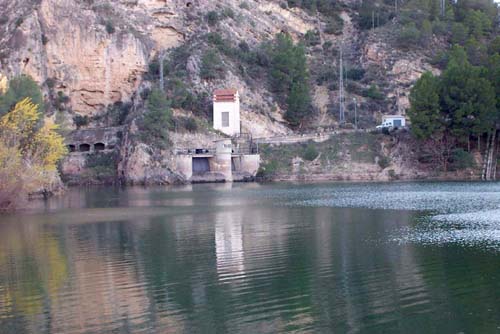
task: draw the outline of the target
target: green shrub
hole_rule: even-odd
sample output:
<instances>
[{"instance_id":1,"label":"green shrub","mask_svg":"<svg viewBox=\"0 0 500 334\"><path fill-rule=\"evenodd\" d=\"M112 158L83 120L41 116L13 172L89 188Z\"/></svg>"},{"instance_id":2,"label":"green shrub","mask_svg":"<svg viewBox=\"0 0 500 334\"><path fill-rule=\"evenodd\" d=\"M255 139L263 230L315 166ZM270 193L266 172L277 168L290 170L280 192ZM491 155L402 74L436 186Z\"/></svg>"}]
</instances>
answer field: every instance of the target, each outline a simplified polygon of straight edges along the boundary
<instances>
[{"instance_id":1,"label":"green shrub","mask_svg":"<svg viewBox=\"0 0 500 334\"><path fill-rule=\"evenodd\" d=\"M378 159L378 165L379 165L381 169L384 169L391 165L391 160L390 158L386 156L383 156Z\"/></svg>"},{"instance_id":2,"label":"green shrub","mask_svg":"<svg viewBox=\"0 0 500 334\"><path fill-rule=\"evenodd\" d=\"M382 100L384 99L384 95L380 92L379 87L374 84L372 84L368 90L363 91L363 96L376 100Z\"/></svg>"},{"instance_id":3,"label":"green shrub","mask_svg":"<svg viewBox=\"0 0 500 334\"><path fill-rule=\"evenodd\" d=\"M450 169L453 170L460 170L474 167L475 163L474 158L471 153L468 152L461 148L457 148L452 151L450 161Z\"/></svg>"},{"instance_id":4,"label":"green shrub","mask_svg":"<svg viewBox=\"0 0 500 334\"><path fill-rule=\"evenodd\" d=\"M107 21L105 24L106 32L109 34L113 34L115 32L115 28L112 22L111 21Z\"/></svg>"},{"instance_id":5,"label":"green shrub","mask_svg":"<svg viewBox=\"0 0 500 334\"><path fill-rule=\"evenodd\" d=\"M315 145L313 143L309 143L304 151L302 155L302 157L304 160L311 161L315 160L318 156L319 153L318 152Z\"/></svg>"},{"instance_id":6,"label":"green shrub","mask_svg":"<svg viewBox=\"0 0 500 334\"><path fill-rule=\"evenodd\" d=\"M260 178L268 179L275 175L278 170L278 162L274 160L270 160L270 161L262 163L257 172L256 176Z\"/></svg>"},{"instance_id":7,"label":"green shrub","mask_svg":"<svg viewBox=\"0 0 500 334\"><path fill-rule=\"evenodd\" d=\"M250 7L248 3L249 2L244 1L239 4L239 8L249 10L250 8Z\"/></svg>"},{"instance_id":8,"label":"green shrub","mask_svg":"<svg viewBox=\"0 0 500 334\"><path fill-rule=\"evenodd\" d=\"M86 165L87 171L82 174L82 179L87 179L85 183L93 183L96 181L104 182L105 181L110 181L116 177L117 167L117 157L115 153L106 153L98 152L87 155L86 160Z\"/></svg>"},{"instance_id":9,"label":"green shrub","mask_svg":"<svg viewBox=\"0 0 500 334\"><path fill-rule=\"evenodd\" d=\"M201 78L206 80L221 79L225 78L225 70L221 58L215 50L209 50L203 55L201 64L200 73Z\"/></svg>"},{"instance_id":10,"label":"green shrub","mask_svg":"<svg viewBox=\"0 0 500 334\"><path fill-rule=\"evenodd\" d=\"M391 179L397 179L398 177L394 169L390 169L389 171L388 169L388 174Z\"/></svg>"},{"instance_id":11,"label":"green shrub","mask_svg":"<svg viewBox=\"0 0 500 334\"><path fill-rule=\"evenodd\" d=\"M327 34L339 35L342 34L343 30L344 22L342 18L337 14L333 15L335 16L329 18L326 23L326 28L325 26L324 32Z\"/></svg>"},{"instance_id":12,"label":"green shrub","mask_svg":"<svg viewBox=\"0 0 500 334\"><path fill-rule=\"evenodd\" d=\"M42 93L36 82L29 76L22 75L17 77L12 78L9 82L8 89L4 94L0 94L0 116L1 116L10 111L14 107L16 103L26 98L30 98L34 104L38 105L40 111L43 111L45 107Z\"/></svg>"},{"instance_id":13,"label":"green shrub","mask_svg":"<svg viewBox=\"0 0 500 334\"><path fill-rule=\"evenodd\" d=\"M24 22L24 18L20 17L17 20L16 18L15 24L16 28L20 27L23 23Z\"/></svg>"},{"instance_id":14,"label":"green shrub","mask_svg":"<svg viewBox=\"0 0 500 334\"><path fill-rule=\"evenodd\" d=\"M366 71L363 68L357 67L353 68L351 68L347 69L346 73L346 77L349 79L356 81L362 80L364 76Z\"/></svg>"},{"instance_id":15,"label":"green shrub","mask_svg":"<svg viewBox=\"0 0 500 334\"><path fill-rule=\"evenodd\" d=\"M65 95L64 92L60 91L57 92L57 97L53 100L54 106L57 109L62 111L63 110L66 108L66 104L70 102L70 100L69 96Z\"/></svg>"},{"instance_id":16,"label":"green shrub","mask_svg":"<svg viewBox=\"0 0 500 334\"><path fill-rule=\"evenodd\" d=\"M169 143L168 131L171 125L171 116L170 104L162 91L155 89L150 92L147 102L147 110L143 116L143 118L139 124L140 136L142 141L154 147L161 149L165 149Z\"/></svg>"},{"instance_id":17,"label":"green shrub","mask_svg":"<svg viewBox=\"0 0 500 334\"><path fill-rule=\"evenodd\" d=\"M320 36L318 31L316 30L308 30L304 36L304 40L306 45L309 46L314 46L320 44Z\"/></svg>"},{"instance_id":18,"label":"green shrub","mask_svg":"<svg viewBox=\"0 0 500 334\"><path fill-rule=\"evenodd\" d=\"M132 103L124 103L119 101L108 107L105 115L106 121L107 126L119 126L124 124L133 106Z\"/></svg>"},{"instance_id":19,"label":"green shrub","mask_svg":"<svg viewBox=\"0 0 500 334\"><path fill-rule=\"evenodd\" d=\"M47 36L44 34L43 33L41 38L42 40L42 44L44 45L48 44L49 40Z\"/></svg>"},{"instance_id":20,"label":"green shrub","mask_svg":"<svg viewBox=\"0 0 500 334\"><path fill-rule=\"evenodd\" d=\"M219 19L219 14L215 11L209 11L206 16L206 19L209 25L213 26L217 24L220 18Z\"/></svg>"},{"instance_id":21,"label":"green shrub","mask_svg":"<svg viewBox=\"0 0 500 334\"><path fill-rule=\"evenodd\" d=\"M56 80L53 78L48 78L45 82L45 83L49 89L53 89L54 88L56 84Z\"/></svg>"},{"instance_id":22,"label":"green shrub","mask_svg":"<svg viewBox=\"0 0 500 334\"><path fill-rule=\"evenodd\" d=\"M222 16L224 17L228 17L232 19L236 18L235 17L235 14L232 8L228 7L226 7L222 12Z\"/></svg>"},{"instance_id":23,"label":"green shrub","mask_svg":"<svg viewBox=\"0 0 500 334\"><path fill-rule=\"evenodd\" d=\"M194 118L193 117L189 117L184 120L184 128L190 132L196 132L198 129L198 124Z\"/></svg>"},{"instance_id":24,"label":"green shrub","mask_svg":"<svg viewBox=\"0 0 500 334\"><path fill-rule=\"evenodd\" d=\"M452 24L451 31L452 37L451 35L451 40L453 44L458 44L463 45L466 41L468 37L469 33L469 28L463 24L458 22L456 22Z\"/></svg>"},{"instance_id":25,"label":"green shrub","mask_svg":"<svg viewBox=\"0 0 500 334\"><path fill-rule=\"evenodd\" d=\"M413 22L404 26L400 32L398 36L397 40L399 47L406 49L414 48L414 47L419 44L417 43L420 39L421 35L420 31L419 31L416 26Z\"/></svg>"},{"instance_id":26,"label":"green shrub","mask_svg":"<svg viewBox=\"0 0 500 334\"><path fill-rule=\"evenodd\" d=\"M86 126L89 124L89 120L90 121L88 116L77 115L73 117L73 121L74 123L77 128L81 128L82 126Z\"/></svg>"}]
</instances>

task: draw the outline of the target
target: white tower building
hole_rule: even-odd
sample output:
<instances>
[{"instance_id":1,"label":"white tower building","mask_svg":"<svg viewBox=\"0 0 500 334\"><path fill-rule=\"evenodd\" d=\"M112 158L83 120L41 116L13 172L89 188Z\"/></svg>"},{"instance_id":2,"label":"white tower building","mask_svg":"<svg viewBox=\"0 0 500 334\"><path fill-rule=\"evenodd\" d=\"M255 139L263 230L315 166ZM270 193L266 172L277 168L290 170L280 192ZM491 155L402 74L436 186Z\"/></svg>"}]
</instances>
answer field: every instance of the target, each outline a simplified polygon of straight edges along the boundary
<instances>
[{"instance_id":1,"label":"white tower building","mask_svg":"<svg viewBox=\"0 0 500 334\"><path fill-rule=\"evenodd\" d=\"M239 135L241 131L240 128L240 103L239 94L236 89L221 89L215 91L213 97L213 125L214 129L218 130L230 136Z\"/></svg>"}]
</instances>

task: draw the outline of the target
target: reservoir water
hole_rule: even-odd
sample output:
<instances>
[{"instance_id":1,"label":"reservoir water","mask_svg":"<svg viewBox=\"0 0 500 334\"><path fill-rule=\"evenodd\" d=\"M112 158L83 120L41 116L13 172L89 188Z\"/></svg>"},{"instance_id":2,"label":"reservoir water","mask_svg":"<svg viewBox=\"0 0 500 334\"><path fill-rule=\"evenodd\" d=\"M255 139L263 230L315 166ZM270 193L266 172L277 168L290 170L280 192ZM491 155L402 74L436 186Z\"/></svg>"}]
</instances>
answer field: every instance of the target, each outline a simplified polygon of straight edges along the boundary
<instances>
[{"instance_id":1,"label":"reservoir water","mask_svg":"<svg viewBox=\"0 0 500 334\"><path fill-rule=\"evenodd\" d=\"M0 216L0 334L41 333L395 333L500 333L500 183L374 183L370 184L239 184L199 185L171 188L108 188L70 189L64 197L31 203L31 209L21 213Z\"/></svg>"}]
</instances>

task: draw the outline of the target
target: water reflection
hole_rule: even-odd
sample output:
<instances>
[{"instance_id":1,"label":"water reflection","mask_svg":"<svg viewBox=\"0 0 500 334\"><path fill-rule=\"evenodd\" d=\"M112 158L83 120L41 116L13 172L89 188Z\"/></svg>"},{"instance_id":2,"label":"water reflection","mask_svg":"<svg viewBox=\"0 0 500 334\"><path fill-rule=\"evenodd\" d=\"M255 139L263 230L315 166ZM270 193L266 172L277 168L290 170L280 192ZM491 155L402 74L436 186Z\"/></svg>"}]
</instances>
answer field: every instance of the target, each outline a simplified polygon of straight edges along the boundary
<instances>
[{"instance_id":1,"label":"water reflection","mask_svg":"<svg viewBox=\"0 0 500 334\"><path fill-rule=\"evenodd\" d=\"M401 245L383 241L385 236L400 228L413 226L418 213L405 211L276 206L264 198L255 197L256 192L265 191L267 187L243 186L230 187L202 186L174 191L137 189L75 190L67 199L50 202L44 213L4 217L0 223L0 333L194 333L359 332L457 332L464 331L493 332L500 323L498 256L478 249L464 249L456 246L440 247L422 247L415 244ZM297 186L290 190L299 193Z\"/></svg>"}]
</instances>

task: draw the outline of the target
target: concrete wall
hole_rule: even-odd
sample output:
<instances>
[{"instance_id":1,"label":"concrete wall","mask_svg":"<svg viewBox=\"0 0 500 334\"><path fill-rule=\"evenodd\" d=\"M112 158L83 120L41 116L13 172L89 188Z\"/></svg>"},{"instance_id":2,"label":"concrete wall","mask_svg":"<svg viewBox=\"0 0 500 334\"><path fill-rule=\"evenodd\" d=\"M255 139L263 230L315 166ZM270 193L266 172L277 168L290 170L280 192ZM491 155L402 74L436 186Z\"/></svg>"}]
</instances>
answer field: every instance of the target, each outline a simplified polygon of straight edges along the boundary
<instances>
[{"instance_id":1,"label":"concrete wall","mask_svg":"<svg viewBox=\"0 0 500 334\"><path fill-rule=\"evenodd\" d=\"M231 162L232 154L232 147L231 140L221 140L216 142L216 153L213 159L209 159L211 172L215 172L224 175L225 180L231 183L233 179L232 176L232 166Z\"/></svg>"},{"instance_id":2,"label":"concrete wall","mask_svg":"<svg viewBox=\"0 0 500 334\"><path fill-rule=\"evenodd\" d=\"M256 154L254 155L244 155L240 157L240 171L242 172L246 172L254 176L256 175L260 165L260 155Z\"/></svg>"},{"instance_id":3,"label":"concrete wall","mask_svg":"<svg viewBox=\"0 0 500 334\"><path fill-rule=\"evenodd\" d=\"M180 174L187 180L191 179L192 175L193 175L192 162L192 156L188 155L178 155L177 154L176 159L177 172Z\"/></svg>"},{"instance_id":4,"label":"concrete wall","mask_svg":"<svg viewBox=\"0 0 500 334\"><path fill-rule=\"evenodd\" d=\"M214 129L218 130L230 136L240 134L240 105L239 96L237 96L235 102L214 102L213 111L213 123ZM229 127L222 127L222 112L229 112Z\"/></svg>"},{"instance_id":5,"label":"concrete wall","mask_svg":"<svg viewBox=\"0 0 500 334\"><path fill-rule=\"evenodd\" d=\"M177 173L182 175L187 181L208 182L214 182L214 175L218 176L218 181L232 182L234 180L242 180L242 175L246 178L254 177L259 169L260 161L260 154L252 155L232 156L232 144L230 139L216 141L216 152L214 156L208 158L210 172L202 175L197 175L193 176L193 155L177 155L176 157ZM234 172L238 176L233 176L232 163L236 166Z\"/></svg>"}]
</instances>

